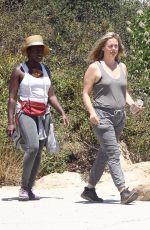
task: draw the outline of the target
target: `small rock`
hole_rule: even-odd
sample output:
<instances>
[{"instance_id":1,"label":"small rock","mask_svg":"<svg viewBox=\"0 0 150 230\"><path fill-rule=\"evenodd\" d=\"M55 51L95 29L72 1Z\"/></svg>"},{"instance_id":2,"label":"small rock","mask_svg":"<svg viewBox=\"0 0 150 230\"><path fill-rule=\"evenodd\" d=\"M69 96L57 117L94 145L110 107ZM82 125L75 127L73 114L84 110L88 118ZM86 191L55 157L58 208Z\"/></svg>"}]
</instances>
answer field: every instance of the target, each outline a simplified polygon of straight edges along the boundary
<instances>
[{"instance_id":1,"label":"small rock","mask_svg":"<svg viewBox=\"0 0 150 230\"><path fill-rule=\"evenodd\" d=\"M145 201L150 201L150 184L144 184L142 185L143 184L140 185L136 188L139 194L138 200Z\"/></svg>"}]
</instances>

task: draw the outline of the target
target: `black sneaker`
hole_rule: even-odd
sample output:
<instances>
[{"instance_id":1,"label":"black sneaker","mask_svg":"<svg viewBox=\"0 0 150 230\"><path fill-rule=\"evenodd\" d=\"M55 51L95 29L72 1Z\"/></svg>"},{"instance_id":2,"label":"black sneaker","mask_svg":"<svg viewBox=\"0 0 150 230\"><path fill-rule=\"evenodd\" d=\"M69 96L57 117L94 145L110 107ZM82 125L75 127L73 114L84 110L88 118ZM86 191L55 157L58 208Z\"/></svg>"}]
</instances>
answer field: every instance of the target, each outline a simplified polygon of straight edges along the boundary
<instances>
[{"instance_id":1,"label":"black sneaker","mask_svg":"<svg viewBox=\"0 0 150 230\"><path fill-rule=\"evenodd\" d=\"M91 188L85 187L83 193L81 195L82 198L88 200L89 201L102 203L103 201L103 199L98 197L96 193L95 188Z\"/></svg>"},{"instance_id":2,"label":"black sneaker","mask_svg":"<svg viewBox=\"0 0 150 230\"><path fill-rule=\"evenodd\" d=\"M28 191L29 199L30 200L40 200L40 197L34 194L30 188Z\"/></svg>"},{"instance_id":3,"label":"black sneaker","mask_svg":"<svg viewBox=\"0 0 150 230\"><path fill-rule=\"evenodd\" d=\"M128 204L134 201L138 198L138 192L137 191L133 189L132 191L129 191L127 187L126 189L125 189L120 193L121 199L121 204Z\"/></svg>"}]
</instances>

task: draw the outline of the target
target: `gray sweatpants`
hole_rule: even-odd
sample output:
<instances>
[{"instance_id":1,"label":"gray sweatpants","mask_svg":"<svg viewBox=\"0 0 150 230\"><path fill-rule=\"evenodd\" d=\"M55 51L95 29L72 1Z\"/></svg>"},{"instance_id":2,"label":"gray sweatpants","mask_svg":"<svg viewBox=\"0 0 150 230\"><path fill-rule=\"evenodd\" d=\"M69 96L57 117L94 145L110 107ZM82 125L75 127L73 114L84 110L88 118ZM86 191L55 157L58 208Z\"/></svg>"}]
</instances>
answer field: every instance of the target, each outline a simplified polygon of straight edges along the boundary
<instances>
[{"instance_id":1,"label":"gray sweatpants","mask_svg":"<svg viewBox=\"0 0 150 230\"><path fill-rule=\"evenodd\" d=\"M104 171L106 165L107 163L114 183L120 192L125 186L125 181L123 173L121 168L120 161L120 153L118 143L120 136L125 124L125 114L124 110L120 110L106 109L105 111L100 109L95 109L97 114L100 118L100 124L98 125L93 125L94 130L98 140L100 143L100 148L98 152L97 157L94 163L90 172L89 179L89 183L94 186L95 186L100 179Z\"/></svg>"},{"instance_id":2,"label":"gray sweatpants","mask_svg":"<svg viewBox=\"0 0 150 230\"><path fill-rule=\"evenodd\" d=\"M31 189L34 184L39 167L41 158L41 153L45 143L45 140L39 140L38 131L37 118L35 117L30 117L22 113L19 118L18 123L19 121L19 128L25 152L24 154L23 163L23 169L22 174L21 187L28 189L28 188ZM44 125L46 134L48 134L49 129L50 125L50 116L48 113L45 117Z\"/></svg>"}]
</instances>

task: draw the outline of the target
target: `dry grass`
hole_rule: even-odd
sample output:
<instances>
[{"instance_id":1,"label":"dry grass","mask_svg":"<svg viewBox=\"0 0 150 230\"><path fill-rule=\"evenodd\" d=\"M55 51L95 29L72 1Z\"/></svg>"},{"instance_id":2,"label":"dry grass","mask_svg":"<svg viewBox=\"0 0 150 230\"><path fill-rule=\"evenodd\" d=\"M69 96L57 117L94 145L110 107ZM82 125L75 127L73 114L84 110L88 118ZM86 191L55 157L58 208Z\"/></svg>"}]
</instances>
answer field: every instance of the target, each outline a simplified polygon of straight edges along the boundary
<instances>
[{"instance_id":1,"label":"dry grass","mask_svg":"<svg viewBox=\"0 0 150 230\"><path fill-rule=\"evenodd\" d=\"M22 155L21 153L17 153L12 147L5 147L1 146L0 149L0 184L1 186L19 185L20 181L21 174L22 162Z\"/></svg>"}]
</instances>

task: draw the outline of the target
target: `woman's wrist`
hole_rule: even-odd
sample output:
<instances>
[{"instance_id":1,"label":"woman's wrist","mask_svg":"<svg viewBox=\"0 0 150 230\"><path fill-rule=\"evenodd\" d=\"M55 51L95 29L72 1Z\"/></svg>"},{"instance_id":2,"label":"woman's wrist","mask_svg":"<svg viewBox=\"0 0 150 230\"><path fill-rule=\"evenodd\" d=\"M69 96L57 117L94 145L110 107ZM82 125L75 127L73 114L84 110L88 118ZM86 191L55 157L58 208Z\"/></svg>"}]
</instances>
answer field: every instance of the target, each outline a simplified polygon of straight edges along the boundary
<instances>
[{"instance_id":1,"label":"woman's wrist","mask_svg":"<svg viewBox=\"0 0 150 230\"><path fill-rule=\"evenodd\" d=\"M62 117L67 115L65 113L63 110L60 114Z\"/></svg>"},{"instance_id":2,"label":"woman's wrist","mask_svg":"<svg viewBox=\"0 0 150 230\"><path fill-rule=\"evenodd\" d=\"M129 101L131 102L128 102L129 107L130 106L135 105L135 102L133 101Z\"/></svg>"},{"instance_id":3,"label":"woman's wrist","mask_svg":"<svg viewBox=\"0 0 150 230\"><path fill-rule=\"evenodd\" d=\"M8 125L15 125L15 124L14 120L8 120Z\"/></svg>"},{"instance_id":4,"label":"woman's wrist","mask_svg":"<svg viewBox=\"0 0 150 230\"><path fill-rule=\"evenodd\" d=\"M95 108L93 108L89 110L89 115L91 115L96 113L94 109Z\"/></svg>"}]
</instances>

